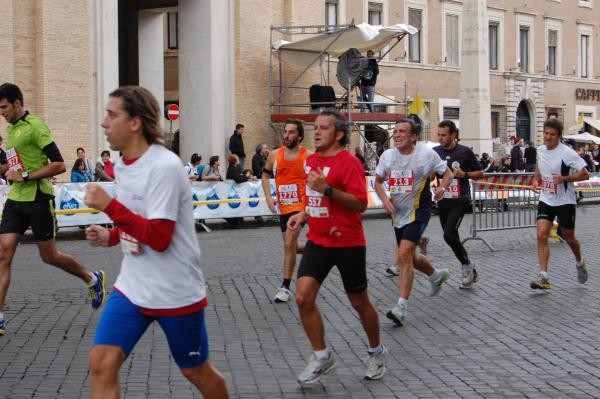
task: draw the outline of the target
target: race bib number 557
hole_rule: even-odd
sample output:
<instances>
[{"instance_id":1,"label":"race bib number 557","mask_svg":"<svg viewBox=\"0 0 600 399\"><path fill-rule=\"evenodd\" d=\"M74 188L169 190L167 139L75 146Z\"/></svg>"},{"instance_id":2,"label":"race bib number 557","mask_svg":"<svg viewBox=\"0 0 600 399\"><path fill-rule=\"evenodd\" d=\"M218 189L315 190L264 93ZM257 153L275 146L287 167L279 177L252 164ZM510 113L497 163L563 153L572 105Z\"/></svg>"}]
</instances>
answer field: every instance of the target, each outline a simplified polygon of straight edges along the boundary
<instances>
[{"instance_id":1,"label":"race bib number 557","mask_svg":"<svg viewBox=\"0 0 600 399\"><path fill-rule=\"evenodd\" d=\"M307 198L307 203L305 209L306 213L309 217L320 218L325 218L329 217L329 209L330 199L319 192L316 191L307 186L306 188Z\"/></svg>"}]
</instances>

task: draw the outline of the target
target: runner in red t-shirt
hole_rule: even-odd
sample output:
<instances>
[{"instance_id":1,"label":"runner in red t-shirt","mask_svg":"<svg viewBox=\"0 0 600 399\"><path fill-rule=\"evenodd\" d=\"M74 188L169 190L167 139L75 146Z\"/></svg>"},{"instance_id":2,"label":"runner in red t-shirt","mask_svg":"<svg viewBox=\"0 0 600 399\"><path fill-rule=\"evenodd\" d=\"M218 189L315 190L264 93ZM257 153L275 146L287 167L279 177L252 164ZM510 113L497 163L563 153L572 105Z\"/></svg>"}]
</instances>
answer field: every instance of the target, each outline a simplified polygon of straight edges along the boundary
<instances>
[{"instance_id":1,"label":"runner in red t-shirt","mask_svg":"<svg viewBox=\"0 0 600 399\"><path fill-rule=\"evenodd\" d=\"M298 271L296 298L302 323L314 351L305 369L298 377L298 381L305 384L316 383L321 375L333 369L336 363L330 349L325 342L323 322L316 304L316 297L322 283L333 266L338 266L346 293L352 305L356 309L369 341L369 359L365 379L380 379L385 373L388 350L380 341L378 316L367 293L366 262L366 243L362 226L362 214L368 203L363 167L359 160L344 149L350 138L348 123L339 112L326 110L320 113L316 119L314 136L316 153L307 158L306 205L305 210L289 218L288 225L289 230L299 229L302 223L308 219L309 229L306 246Z\"/></svg>"}]
</instances>

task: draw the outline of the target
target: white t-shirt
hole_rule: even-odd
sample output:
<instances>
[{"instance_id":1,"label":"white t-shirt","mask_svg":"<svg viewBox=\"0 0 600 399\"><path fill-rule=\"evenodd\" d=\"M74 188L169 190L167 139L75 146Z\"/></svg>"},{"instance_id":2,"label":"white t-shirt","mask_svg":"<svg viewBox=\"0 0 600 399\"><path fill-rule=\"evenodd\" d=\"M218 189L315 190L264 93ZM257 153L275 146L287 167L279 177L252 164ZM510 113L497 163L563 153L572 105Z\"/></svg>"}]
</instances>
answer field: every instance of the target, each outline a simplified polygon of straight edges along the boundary
<instances>
[{"instance_id":1,"label":"white t-shirt","mask_svg":"<svg viewBox=\"0 0 600 399\"><path fill-rule=\"evenodd\" d=\"M206 297L205 283L201 267L201 255L195 232L192 202L189 183L179 158L173 153L160 145L151 145L147 151L132 164L126 166L120 158L115 167L115 173L118 177L115 186L116 198L131 211L147 219L163 219L175 221L175 228L171 243L164 252L158 252L145 245L140 244L141 249L139 255L132 255L126 246L127 242L122 235L121 244L124 254L120 273L114 285L121 292L135 305L151 309L174 309L198 303Z\"/></svg>"},{"instance_id":2,"label":"white t-shirt","mask_svg":"<svg viewBox=\"0 0 600 399\"><path fill-rule=\"evenodd\" d=\"M539 200L551 206L558 206L568 204L576 204L576 196L573 183L557 183L551 175L556 174L564 176L569 175L581 170L586 167L585 161L571 148L559 142L557 147L552 150L548 150L544 144L537 148L537 164L542 180L541 184L542 188Z\"/></svg>"},{"instance_id":3,"label":"white t-shirt","mask_svg":"<svg viewBox=\"0 0 600 399\"><path fill-rule=\"evenodd\" d=\"M196 176L197 178L197 168L194 167L191 163L187 163L184 167L184 169L189 179L190 176Z\"/></svg>"},{"instance_id":4,"label":"white t-shirt","mask_svg":"<svg viewBox=\"0 0 600 399\"><path fill-rule=\"evenodd\" d=\"M396 211L395 227L400 228L420 218L426 218L425 222L429 221L431 194L427 182L432 173L443 174L447 168L446 161L441 159L437 153L421 143L417 143L412 153L408 155L403 155L396 148L383 151L376 169L376 174L384 179L388 180L390 191L391 200Z\"/></svg>"}]
</instances>

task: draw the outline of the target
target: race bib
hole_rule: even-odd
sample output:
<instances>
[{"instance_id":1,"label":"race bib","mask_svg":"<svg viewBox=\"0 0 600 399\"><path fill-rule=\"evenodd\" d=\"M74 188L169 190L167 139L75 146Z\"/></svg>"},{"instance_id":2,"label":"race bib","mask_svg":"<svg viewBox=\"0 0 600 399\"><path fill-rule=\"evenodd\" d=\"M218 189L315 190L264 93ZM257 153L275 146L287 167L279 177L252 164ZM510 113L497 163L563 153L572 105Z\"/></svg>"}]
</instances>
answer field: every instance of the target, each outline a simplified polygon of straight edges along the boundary
<instances>
[{"instance_id":1,"label":"race bib","mask_svg":"<svg viewBox=\"0 0 600 399\"><path fill-rule=\"evenodd\" d=\"M289 184L287 185L281 185L277 187L278 193L278 200L281 205L291 205L299 203L299 197L298 188L296 184Z\"/></svg>"},{"instance_id":2,"label":"race bib","mask_svg":"<svg viewBox=\"0 0 600 399\"><path fill-rule=\"evenodd\" d=\"M460 197L460 180L456 178L453 178L450 185L449 186L444 193L444 198L451 199L455 199Z\"/></svg>"},{"instance_id":3,"label":"race bib","mask_svg":"<svg viewBox=\"0 0 600 399\"><path fill-rule=\"evenodd\" d=\"M405 170L391 170L390 172L389 185L391 194L412 193L413 189L413 182L414 178L413 171L409 169Z\"/></svg>"},{"instance_id":4,"label":"race bib","mask_svg":"<svg viewBox=\"0 0 600 399\"><path fill-rule=\"evenodd\" d=\"M554 176L550 175L545 175L547 176L542 176L543 191L548 195L551 196L557 196L558 192L558 184L557 184Z\"/></svg>"},{"instance_id":5,"label":"race bib","mask_svg":"<svg viewBox=\"0 0 600 399\"><path fill-rule=\"evenodd\" d=\"M121 248L123 253L135 256L141 254L142 250L138 240L131 236L123 232L120 232L120 238Z\"/></svg>"},{"instance_id":6,"label":"race bib","mask_svg":"<svg viewBox=\"0 0 600 399\"><path fill-rule=\"evenodd\" d=\"M307 186L306 189L307 199L307 203L305 209L306 213L309 217L320 218L325 218L329 217L329 209L330 199L326 197L321 193L314 190Z\"/></svg>"},{"instance_id":7,"label":"race bib","mask_svg":"<svg viewBox=\"0 0 600 399\"><path fill-rule=\"evenodd\" d=\"M25 169L22 163L19 155L16 149L17 148L12 147L14 148L7 149L6 153L7 161L9 169L17 171L21 171L25 170Z\"/></svg>"}]
</instances>

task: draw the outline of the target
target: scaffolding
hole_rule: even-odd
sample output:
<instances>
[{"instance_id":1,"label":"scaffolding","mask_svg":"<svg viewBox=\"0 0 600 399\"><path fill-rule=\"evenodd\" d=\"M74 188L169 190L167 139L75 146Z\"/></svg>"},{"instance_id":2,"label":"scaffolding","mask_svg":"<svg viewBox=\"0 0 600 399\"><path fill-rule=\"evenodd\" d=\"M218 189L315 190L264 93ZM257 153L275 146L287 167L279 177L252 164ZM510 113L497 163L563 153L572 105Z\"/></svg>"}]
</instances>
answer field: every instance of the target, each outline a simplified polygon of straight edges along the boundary
<instances>
[{"instance_id":1,"label":"scaffolding","mask_svg":"<svg viewBox=\"0 0 600 399\"><path fill-rule=\"evenodd\" d=\"M320 84L331 87L331 64L337 62L331 59L335 44L343 45L344 40L353 44L350 35L356 34L357 26L353 21L346 25L320 25L271 27L270 37L269 82L269 125L281 144L283 125L286 120L292 118L301 120L308 124L313 124L319 112L310 111L315 108L332 106L347 116L351 131L357 132L360 137L368 169L373 170L382 151L389 146L389 142L395 122L407 113L407 86L405 81L404 88L404 97L402 101L379 95L384 101L377 102L353 101L353 86L343 87L344 93L336 97L335 102L285 101L283 97L295 91L304 91L303 98L308 98L309 88L298 84L299 80L318 62L320 63ZM303 59L305 65L299 67L300 72L293 76L290 83L284 83L284 63L281 50L284 46L281 40L274 42L275 32L290 37L302 35L314 38L320 35L322 45L303 48L292 48L284 50ZM410 32L400 31L391 35L389 40L381 41L376 44L384 51L378 56L378 62L387 54ZM405 113L387 112L389 107L401 107ZM366 42L348 46L348 48L357 47L361 44L367 46L361 50L369 49L370 43ZM366 108L369 103L375 112L360 112ZM277 62L277 78L274 77L274 62ZM290 42L294 44L301 42Z\"/></svg>"}]
</instances>

